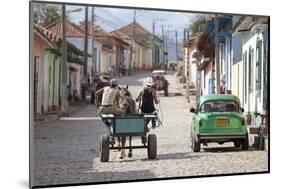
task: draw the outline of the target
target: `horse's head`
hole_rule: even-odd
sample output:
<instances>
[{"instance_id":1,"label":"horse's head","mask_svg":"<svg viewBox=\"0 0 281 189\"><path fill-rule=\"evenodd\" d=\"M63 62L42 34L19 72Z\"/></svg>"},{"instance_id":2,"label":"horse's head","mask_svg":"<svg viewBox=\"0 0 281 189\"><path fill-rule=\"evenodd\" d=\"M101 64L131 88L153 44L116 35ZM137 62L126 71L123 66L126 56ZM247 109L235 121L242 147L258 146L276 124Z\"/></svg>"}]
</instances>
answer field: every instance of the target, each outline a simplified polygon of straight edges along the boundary
<instances>
[{"instance_id":1,"label":"horse's head","mask_svg":"<svg viewBox=\"0 0 281 189\"><path fill-rule=\"evenodd\" d=\"M120 92L119 107L123 110L124 110L126 114L133 113L134 113L135 109L135 103L133 99L131 94L128 89L128 85L125 87L119 87Z\"/></svg>"},{"instance_id":2,"label":"horse's head","mask_svg":"<svg viewBox=\"0 0 281 189\"><path fill-rule=\"evenodd\" d=\"M123 97L131 97L131 94L128 89L128 85L125 86L127 87L119 87L120 92L120 96Z\"/></svg>"}]
</instances>

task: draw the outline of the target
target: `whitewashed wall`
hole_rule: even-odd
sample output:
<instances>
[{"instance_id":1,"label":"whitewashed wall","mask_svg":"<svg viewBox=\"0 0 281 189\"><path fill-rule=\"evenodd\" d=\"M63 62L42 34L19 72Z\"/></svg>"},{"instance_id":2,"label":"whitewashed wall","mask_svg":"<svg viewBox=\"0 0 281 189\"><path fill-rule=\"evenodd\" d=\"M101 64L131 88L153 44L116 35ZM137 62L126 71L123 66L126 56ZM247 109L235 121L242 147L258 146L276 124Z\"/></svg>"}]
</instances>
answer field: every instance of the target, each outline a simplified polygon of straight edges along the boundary
<instances>
[{"instance_id":1,"label":"whitewashed wall","mask_svg":"<svg viewBox=\"0 0 281 189\"><path fill-rule=\"evenodd\" d=\"M262 92L260 97L256 97L258 91L256 88L256 78L257 74L256 63L257 54L256 50L256 46L258 38L262 40L263 40L263 37L261 33L249 33L248 35L244 35L243 44L243 55L247 50L247 54L249 58L249 50L250 47L254 49L252 66L253 71L252 80L253 84L253 88L252 92L249 92L248 86L249 68L249 59L248 57L247 60L247 70L246 75L247 81L247 85L244 85L244 91L246 86L247 88L247 94L246 103L244 103L245 112L256 112L254 111L262 112L263 108L262 106L263 104ZM263 91L263 69L264 63L262 60L261 89L261 91ZM262 52L262 59L263 61L263 56L264 56ZM244 71L245 69L245 63L244 65Z\"/></svg>"}]
</instances>

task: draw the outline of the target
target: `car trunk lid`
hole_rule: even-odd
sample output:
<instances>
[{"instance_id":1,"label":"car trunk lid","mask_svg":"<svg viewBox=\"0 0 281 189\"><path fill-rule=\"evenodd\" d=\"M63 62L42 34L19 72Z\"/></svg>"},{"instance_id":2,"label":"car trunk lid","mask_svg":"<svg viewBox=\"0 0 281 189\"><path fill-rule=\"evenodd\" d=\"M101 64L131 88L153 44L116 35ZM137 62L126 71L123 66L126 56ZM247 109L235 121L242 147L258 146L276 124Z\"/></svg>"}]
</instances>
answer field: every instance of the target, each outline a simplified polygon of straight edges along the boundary
<instances>
[{"instance_id":1,"label":"car trunk lid","mask_svg":"<svg viewBox=\"0 0 281 189\"><path fill-rule=\"evenodd\" d=\"M241 116L236 113L232 112L214 112L210 113L207 113L206 118L203 124L201 128L200 126L200 130L213 133L213 132L218 133L225 133L240 132L243 130L242 127L242 121Z\"/></svg>"}]
</instances>

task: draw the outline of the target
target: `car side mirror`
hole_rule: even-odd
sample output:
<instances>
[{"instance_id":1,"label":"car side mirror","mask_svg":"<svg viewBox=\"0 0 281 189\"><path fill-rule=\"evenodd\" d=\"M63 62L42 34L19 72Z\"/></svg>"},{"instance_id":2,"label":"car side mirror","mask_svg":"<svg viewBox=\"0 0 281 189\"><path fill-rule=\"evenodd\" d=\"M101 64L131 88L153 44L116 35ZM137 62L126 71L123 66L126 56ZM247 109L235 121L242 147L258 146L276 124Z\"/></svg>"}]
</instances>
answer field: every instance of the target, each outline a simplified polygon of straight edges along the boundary
<instances>
[{"instance_id":1,"label":"car side mirror","mask_svg":"<svg viewBox=\"0 0 281 189\"><path fill-rule=\"evenodd\" d=\"M241 108L241 111L244 112L244 108Z\"/></svg>"},{"instance_id":2,"label":"car side mirror","mask_svg":"<svg viewBox=\"0 0 281 189\"><path fill-rule=\"evenodd\" d=\"M195 108L190 108L190 112L193 113L195 113L196 112Z\"/></svg>"}]
</instances>

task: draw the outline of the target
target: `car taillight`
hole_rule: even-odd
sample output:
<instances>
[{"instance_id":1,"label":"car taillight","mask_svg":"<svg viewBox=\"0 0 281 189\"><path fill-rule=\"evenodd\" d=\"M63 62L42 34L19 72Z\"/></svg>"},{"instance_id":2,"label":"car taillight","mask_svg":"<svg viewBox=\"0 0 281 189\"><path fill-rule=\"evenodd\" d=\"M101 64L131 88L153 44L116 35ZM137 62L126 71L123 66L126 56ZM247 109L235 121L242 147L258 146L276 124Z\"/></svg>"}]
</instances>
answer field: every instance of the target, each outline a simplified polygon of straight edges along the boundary
<instances>
[{"instance_id":1,"label":"car taillight","mask_svg":"<svg viewBox=\"0 0 281 189\"><path fill-rule=\"evenodd\" d=\"M203 120L201 118L199 121L199 126L203 126Z\"/></svg>"}]
</instances>

